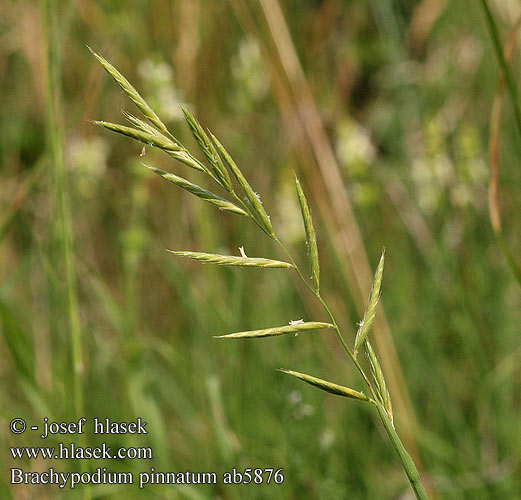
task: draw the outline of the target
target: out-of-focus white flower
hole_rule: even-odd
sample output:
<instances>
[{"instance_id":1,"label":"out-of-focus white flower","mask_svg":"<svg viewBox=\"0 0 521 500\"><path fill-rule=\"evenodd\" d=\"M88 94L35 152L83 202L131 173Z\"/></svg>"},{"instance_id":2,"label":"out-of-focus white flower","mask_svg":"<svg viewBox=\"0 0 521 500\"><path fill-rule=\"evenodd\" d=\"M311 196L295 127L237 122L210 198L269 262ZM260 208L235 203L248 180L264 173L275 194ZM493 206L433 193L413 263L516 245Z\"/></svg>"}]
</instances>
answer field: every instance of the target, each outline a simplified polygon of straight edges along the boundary
<instances>
[{"instance_id":1,"label":"out-of-focus white flower","mask_svg":"<svg viewBox=\"0 0 521 500\"><path fill-rule=\"evenodd\" d=\"M348 174L355 177L361 174L375 161L376 155L376 149L367 130L355 121L346 118L339 125L337 131L338 138L336 144L337 153L342 166L347 170Z\"/></svg>"},{"instance_id":2,"label":"out-of-focus white flower","mask_svg":"<svg viewBox=\"0 0 521 500\"><path fill-rule=\"evenodd\" d=\"M328 451L333 445L335 441L335 435L334 430L330 427L326 427L320 434L319 438L319 442L321 450L324 452Z\"/></svg>"},{"instance_id":3,"label":"out-of-focus white flower","mask_svg":"<svg viewBox=\"0 0 521 500\"><path fill-rule=\"evenodd\" d=\"M179 92L174 83L174 72L172 66L165 61L155 62L147 58L138 65L138 71L146 86L147 99L151 102L152 107L156 112L160 116L166 121L178 121L183 119L183 115L181 111L180 107L185 104Z\"/></svg>"},{"instance_id":4,"label":"out-of-focus white flower","mask_svg":"<svg viewBox=\"0 0 521 500\"><path fill-rule=\"evenodd\" d=\"M484 155L477 130L469 125L461 128L454 139L455 151L450 156L447 144L447 131L443 127L442 121L434 119L427 123L423 137L424 142L412 164L412 177L416 185L416 193L420 207L425 213L432 214L437 209L443 199L448 199L454 207L461 208L471 205L479 208L483 203L483 195L488 173L486 165L483 159Z\"/></svg>"},{"instance_id":5,"label":"out-of-focus white flower","mask_svg":"<svg viewBox=\"0 0 521 500\"><path fill-rule=\"evenodd\" d=\"M293 180L288 177L287 181L285 180L281 183L276 200L277 207L275 213L276 219L276 226L280 229L280 233L285 235L286 240L294 244L300 243L305 237L303 226L301 213L295 191L295 186Z\"/></svg>"},{"instance_id":6,"label":"out-of-focus white flower","mask_svg":"<svg viewBox=\"0 0 521 500\"><path fill-rule=\"evenodd\" d=\"M269 90L270 82L262 63L260 48L256 39L251 36L245 36L240 43L237 54L231 59L231 72L236 81L237 91L234 95L235 103L240 107L248 107L249 104L258 102L265 98Z\"/></svg>"},{"instance_id":7,"label":"out-of-focus white flower","mask_svg":"<svg viewBox=\"0 0 521 500\"><path fill-rule=\"evenodd\" d=\"M74 177L74 184L79 194L85 197L90 197L96 192L98 184L104 176L107 166L107 159L110 151L108 143L101 137L96 136L94 137L73 137L67 145L68 167Z\"/></svg>"},{"instance_id":8,"label":"out-of-focus white flower","mask_svg":"<svg viewBox=\"0 0 521 500\"><path fill-rule=\"evenodd\" d=\"M301 393L297 391L291 391L288 396L288 400L290 404L293 408L293 415L295 419L300 420L308 416L313 415L315 410L313 406L309 404L303 402Z\"/></svg>"}]
</instances>

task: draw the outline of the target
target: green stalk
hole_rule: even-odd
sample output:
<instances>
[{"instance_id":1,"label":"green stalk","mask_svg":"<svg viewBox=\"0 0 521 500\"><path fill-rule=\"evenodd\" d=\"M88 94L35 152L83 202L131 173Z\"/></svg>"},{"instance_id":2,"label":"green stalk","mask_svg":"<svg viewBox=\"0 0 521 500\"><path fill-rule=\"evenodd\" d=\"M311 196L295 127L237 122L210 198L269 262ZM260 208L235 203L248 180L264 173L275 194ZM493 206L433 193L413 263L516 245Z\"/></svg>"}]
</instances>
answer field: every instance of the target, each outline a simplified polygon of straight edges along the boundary
<instances>
[{"instance_id":1,"label":"green stalk","mask_svg":"<svg viewBox=\"0 0 521 500\"><path fill-rule=\"evenodd\" d=\"M422 484L416 467L412 458L407 451L401 441L396 431L390 421L384 408L380 402L375 397L375 405L381 420L390 439L398 455L413 490L418 500L428 500L427 494Z\"/></svg>"},{"instance_id":2,"label":"green stalk","mask_svg":"<svg viewBox=\"0 0 521 500\"><path fill-rule=\"evenodd\" d=\"M66 296L68 325L71 341L72 375L72 390L75 414L77 418L84 416L83 383L83 359L80 322L77 289L77 281L73 253L73 241L69 202L66 190L66 179L64 151L62 97L61 88L61 64L59 51L60 43L57 31L57 9L56 0L40 0L40 10L42 22L44 41L44 68L46 116L47 148L52 171L54 222L52 229L52 239L58 250L60 258L55 260L54 264L58 265L59 260L63 261ZM91 498L90 490L86 485L83 489L83 498L87 500ZM82 471L87 466L82 463ZM80 435L80 444L84 438Z\"/></svg>"},{"instance_id":3,"label":"green stalk","mask_svg":"<svg viewBox=\"0 0 521 500\"><path fill-rule=\"evenodd\" d=\"M506 80L513 106L516 123L519 132L521 135L521 109L519 103L519 98L515 81L512 74L510 67L506 60L503 50L498 29L486 0L480 0L486 17L488 29L491 37L498 61L505 75Z\"/></svg>"}]
</instances>

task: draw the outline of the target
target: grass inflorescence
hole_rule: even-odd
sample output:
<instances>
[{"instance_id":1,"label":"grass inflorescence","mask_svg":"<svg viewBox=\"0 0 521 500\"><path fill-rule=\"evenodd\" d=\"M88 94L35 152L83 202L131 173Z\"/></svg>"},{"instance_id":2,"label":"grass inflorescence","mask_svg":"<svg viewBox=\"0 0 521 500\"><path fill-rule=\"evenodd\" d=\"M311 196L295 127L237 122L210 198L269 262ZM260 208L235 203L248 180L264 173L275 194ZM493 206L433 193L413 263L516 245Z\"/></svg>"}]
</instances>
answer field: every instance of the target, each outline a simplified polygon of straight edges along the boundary
<instances>
[{"instance_id":1,"label":"grass inflorescence","mask_svg":"<svg viewBox=\"0 0 521 500\"><path fill-rule=\"evenodd\" d=\"M241 256L234 256L192 251L172 251L175 255L187 257L205 263L212 263L218 265L263 268L284 268L295 271L306 287L321 305L329 318L329 322L311 321L290 321L288 325L216 336L220 339L251 339L277 336L315 330L333 329L347 355L351 359L366 385L368 394L303 373L286 369L281 371L326 392L370 403L374 406L391 442L396 450L416 497L422 500L428 499L420 480L416 466L403 445L394 427L391 399L377 355L368 340L375 318L380 295L384 264L384 251L381 257L375 273L365 313L360 323L352 349L348 345L331 310L320 293L320 281L318 245L310 210L300 182L295 174L295 183L305 231L311 279L306 278L290 252L277 235L270 218L258 195L253 189L240 169L220 141L211 132L207 133L187 108L183 108L183 115L194 138L206 159L208 166L196 159L167 129L162 121L125 77L100 55L92 51L96 58L143 114L146 122L127 113L126 117L134 127L128 127L102 121L94 122L109 130L129 137L163 151L183 164L205 174L219 186L225 193L221 196L198 186L183 178L165 171L150 167L155 173L222 210L242 215L250 219L279 246L288 261L247 257L241 249ZM363 347L367 357L370 370L368 375L356 355ZM240 191L235 190L230 178L237 180Z\"/></svg>"}]
</instances>

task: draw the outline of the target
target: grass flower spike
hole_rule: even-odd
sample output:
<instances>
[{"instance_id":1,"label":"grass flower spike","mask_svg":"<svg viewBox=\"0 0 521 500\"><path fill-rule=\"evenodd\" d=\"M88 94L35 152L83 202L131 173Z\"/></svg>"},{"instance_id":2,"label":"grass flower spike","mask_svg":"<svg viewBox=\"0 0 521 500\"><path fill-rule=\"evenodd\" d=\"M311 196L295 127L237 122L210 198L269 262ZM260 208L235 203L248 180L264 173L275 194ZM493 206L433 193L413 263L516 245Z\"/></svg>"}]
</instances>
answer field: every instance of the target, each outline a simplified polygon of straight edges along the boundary
<instances>
[{"instance_id":1,"label":"grass flower spike","mask_svg":"<svg viewBox=\"0 0 521 500\"><path fill-rule=\"evenodd\" d=\"M241 215L253 222L278 245L287 260L280 260L258 257L248 257L241 246L239 256L191 251L170 251L174 255L191 259L196 261L224 266L268 269L281 268L293 271L318 302L329 321L290 321L288 325L215 336L219 339L253 339L279 336L326 329L334 331L343 349L356 368L369 394L299 372L285 369L280 371L328 393L372 404L394 447L417 499L426 500L427 496L421 484L417 470L394 428L391 399L379 361L368 339L375 317L380 294L384 263L384 251L381 257L375 273L366 309L355 339L353 349L349 348L331 310L320 293L320 274L317 239L308 204L299 180L295 175L296 192L304 224L311 280L306 279L290 252L277 236L268 214L259 197L221 142L211 133L207 133L188 109L183 108L183 113L189 129L202 152L208 165L198 160L174 138L156 114L128 81L109 63L101 55L92 52L98 60L140 110L147 121L126 113L126 118L134 128L100 121L95 123L107 129L122 134L163 151L184 165L199 171L199 175L205 175L224 191L223 196L214 193L175 174L145 165L152 171L175 185L223 211ZM370 368L369 376L357 358L358 351L364 346ZM230 179L235 178L243 194L236 194Z\"/></svg>"}]
</instances>

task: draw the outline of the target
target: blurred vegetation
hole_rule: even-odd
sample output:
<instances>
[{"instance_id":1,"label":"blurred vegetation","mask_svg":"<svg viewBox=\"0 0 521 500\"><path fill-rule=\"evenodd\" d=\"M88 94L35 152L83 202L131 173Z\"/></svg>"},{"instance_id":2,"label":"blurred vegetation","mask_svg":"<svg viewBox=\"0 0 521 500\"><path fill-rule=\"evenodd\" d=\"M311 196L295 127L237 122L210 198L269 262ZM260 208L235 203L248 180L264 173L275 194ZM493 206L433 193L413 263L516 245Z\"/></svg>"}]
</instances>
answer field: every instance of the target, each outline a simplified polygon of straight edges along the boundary
<instances>
[{"instance_id":1,"label":"blurred vegetation","mask_svg":"<svg viewBox=\"0 0 521 500\"><path fill-rule=\"evenodd\" d=\"M281 257L256 228L201 203L142 168L137 144L96 128L89 120L122 121L121 109L134 110L88 51L87 44L107 57L138 88L183 143L193 146L178 106L184 104L223 141L261 196L285 240L304 256L304 239L291 171L301 174L318 230L324 293L351 339L370 280L364 281L365 251L373 268L384 244L387 250L379 331L393 334L377 347L399 377L390 393L399 400L395 420L413 451L433 499L521 498L520 426L521 293L497 245L489 221L487 199L489 118L498 80L498 66L479 1L327 0L281 1L276 0L213 2L208 0L49 2L56 15L56 37L45 40L44 2L6 0L0 4L0 166L0 365L2 498L78 499L83 492L40 486L9 486L10 446L55 444L75 437L40 439L8 433L9 420L20 416L35 426L46 416L62 422L79 418L73 396L69 289L61 249L63 234L57 233L56 178L46 137L52 136L45 97L46 53L49 47L57 64L67 214L72 230L71 240L80 322L83 368L80 373L85 416L127 421L140 417L148 422L149 435L105 438L113 446L153 446L154 460L87 464L89 469L104 465L112 470L217 471L251 467L285 468L282 486L166 486L149 488L94 486L88 492L93 498L236 499L324 499L411 498L406 478L373 415L361 404L329 397L279 374L274 368L287 367L362 388L356 373L327 334L234 343L214 341L210 335L284 324L297 318L323 320L321 311L283 271L229 270L182 261L165 252L166 248L238 254L239 245L254 256ZM521 254L519 141L510 102L506 97L501 125L501 197L503 234L515 258ZM489 2L505 42L521 9L515 1ZM21 464L25 470L81 470L79 463L37 460ZM177 164L147 148L146 163L177 173ZM333 183L355 216L342 212L326 178L339 173L342 183ZM360 228L362 246L349 228ZM88 435L84 438L91 447L101 440ZM519 67L519 54L514 50L512 68Z\"/></svg>"}]
</instances>

